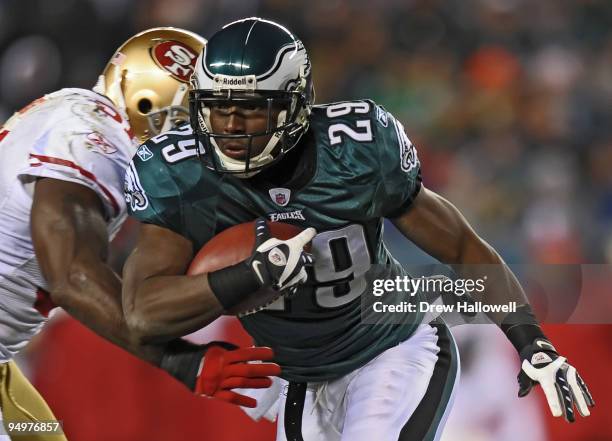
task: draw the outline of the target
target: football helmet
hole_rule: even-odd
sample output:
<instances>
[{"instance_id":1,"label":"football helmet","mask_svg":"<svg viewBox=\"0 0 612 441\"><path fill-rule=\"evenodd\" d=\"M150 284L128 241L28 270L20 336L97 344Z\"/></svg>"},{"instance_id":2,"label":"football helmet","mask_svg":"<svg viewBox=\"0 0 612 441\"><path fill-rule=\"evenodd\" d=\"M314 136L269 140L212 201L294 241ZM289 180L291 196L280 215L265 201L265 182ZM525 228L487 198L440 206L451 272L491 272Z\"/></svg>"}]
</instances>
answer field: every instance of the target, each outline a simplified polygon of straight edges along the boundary
<instances>
[{"instance_id":1,"label":"football helmet","mask_svg":"<svg viewBox=\"0 0 612 441\"><path fill-rule=\"evenodd\" d=\"M198 55L206 43L205 39L196 34L186 30L169 27L159 27L146 30L135 35L119 47L106 66L93 91L103 94L113 101L117 108L124 112L136 137L142 142L159 133L188 120L188 109L187 104L189 79L193 72Z\"/></svg>"},{"instance_id":2,"label":"football helmet","mask_svg":"<svg viewBox=\"0 0 612 441\"><path fill-rule=\"evenodd\" d=\"M310 114L314 99L314 90L311 77L311 64L303 44L289 30L272 21L253 17L230 23L212 36L198 59L191 83L192 89L189 96L191 125L197 138L202 140L207 155L200 155L207 165L221 172L232 173L241 178L247 178L276 162L295 146L308 127ZM267 109L267 120L266 129L255 133L215 133L211 125L211 108L227 109L235 107L246 109ZM246 156L239 159L226 155L219 147L219 142L246 142ZM269 137L260 153L252 151L254 140L259 137Z\"/></svg>"}]
</instances>

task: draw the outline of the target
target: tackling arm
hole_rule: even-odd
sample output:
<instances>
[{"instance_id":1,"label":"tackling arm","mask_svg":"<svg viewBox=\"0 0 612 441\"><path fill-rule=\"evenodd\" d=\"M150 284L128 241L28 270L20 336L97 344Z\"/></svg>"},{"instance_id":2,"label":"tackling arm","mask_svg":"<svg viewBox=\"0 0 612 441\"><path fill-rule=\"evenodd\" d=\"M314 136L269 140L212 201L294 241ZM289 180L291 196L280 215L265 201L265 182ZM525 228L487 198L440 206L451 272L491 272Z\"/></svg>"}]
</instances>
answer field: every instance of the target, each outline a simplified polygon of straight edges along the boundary
<instances>
[{"instance_id":1,"label":"tackling arm","mask_svg":"<svg viewBox=\"0 0 612 441\"><path fill-rule=\"evenodd\" d=\"M121 286L119 278L105 262L108 251L108 234L101 200L91 189L79 184L55 179L45 178L36 182L31 218L32 239L41 271L48 282L52 301L99 335L139 357L157 365L162 354L162 348L140 345L129 331L124 319L121 301Z\"/></svg>"},{"instance_id":2,"label":"tackling arm","mask_svg":"<svg viewBox=\"0 0 612 441\"><path fill-rule=\"evenodd\" d=\"M32 236L37 258L42 272L49 284L51 299L74 317L101 336L138 357L160 367L197 394L210 396L236 404L251 407L256 405L255 400L232 391L235 387L250 388L265 388L270 386L271 380L266 377L280 374L279 365L272 363L248 363L254 360L270 360L273 356L272 349L253 347L239 349L229 343L215 342L205 345L194 345L178 339L163 345L144 345L126 325L122 309L120 280L105 262L108 250L108 237L100 199L93 191L82 185L60 180L46 178L37 180L32 209L31 222Z\"/></svg>"}]
</instances>

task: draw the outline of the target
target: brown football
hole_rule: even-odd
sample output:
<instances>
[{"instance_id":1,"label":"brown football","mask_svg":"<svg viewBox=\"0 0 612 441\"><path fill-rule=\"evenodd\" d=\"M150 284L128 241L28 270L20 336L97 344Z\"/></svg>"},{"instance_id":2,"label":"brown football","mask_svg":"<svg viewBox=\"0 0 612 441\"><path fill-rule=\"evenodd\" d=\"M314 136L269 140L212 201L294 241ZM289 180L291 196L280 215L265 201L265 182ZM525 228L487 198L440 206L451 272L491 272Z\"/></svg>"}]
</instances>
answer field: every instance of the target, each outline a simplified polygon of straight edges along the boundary
<instances>
[{"instance_id":1,"label":"brown football","mask_svg":"<svg viewBox=\"0 0 612 441\"><path fill-rule=\"evenodd\" d=\"M254 221L233 226L216 235L203 246L193 259L187 272L188 275L207 273L236 264L250 257L255 243L255 232ZM237 315L245 315L261 309L276 300L283 293L270 289L260 289L249 296L239 304L227 311L228 314ZM282 240L290 239L300 233L302 229L294 225L278 222L267 222L272 236Z\"/></svg>"}]
</instances>

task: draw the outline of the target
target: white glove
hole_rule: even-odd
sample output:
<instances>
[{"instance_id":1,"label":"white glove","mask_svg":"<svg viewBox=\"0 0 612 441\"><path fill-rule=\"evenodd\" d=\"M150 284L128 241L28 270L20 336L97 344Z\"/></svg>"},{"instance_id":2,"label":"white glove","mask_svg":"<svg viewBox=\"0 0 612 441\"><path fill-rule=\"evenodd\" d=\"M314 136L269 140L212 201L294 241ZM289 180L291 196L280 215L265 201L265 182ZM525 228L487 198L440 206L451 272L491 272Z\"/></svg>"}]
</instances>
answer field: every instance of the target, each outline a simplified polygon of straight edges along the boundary
<instances>
[{"instance_id":1,"label":"white glove","mask_svg":"<svg viewBox=\"0 0 612 441\"><path fill-rule=\"evenodd\" d=\"M306 282L307 276L306 267L313 264L313 256L303 250L304 246L309 243L316 234L316 229L308 228L292 238L284 241L271 236L265 218L258 218L255 223L256 244L253 254L247 262L259 280L262 286L270 286L274 289L280 291L297 285Z\"/></svg>"},{"instance_id":2,"label":"white glove","mask_svg":"<svg viewBox=\"0 0 612 441\"><path fill-rule=\"evenodd\" d=\"M567 363L565 357L560 356L550 342L539 337L532 344L521 351L522 366L518 377L519 387L519 397L526 396L535 384L540 384L544 392L553 416L558 417L563 415L568 422L575 422L574 404L581 415L585 417L590 415L589 407L593 407L595 403L586 385L574 367Z\"/></svg>"}]
</instances>

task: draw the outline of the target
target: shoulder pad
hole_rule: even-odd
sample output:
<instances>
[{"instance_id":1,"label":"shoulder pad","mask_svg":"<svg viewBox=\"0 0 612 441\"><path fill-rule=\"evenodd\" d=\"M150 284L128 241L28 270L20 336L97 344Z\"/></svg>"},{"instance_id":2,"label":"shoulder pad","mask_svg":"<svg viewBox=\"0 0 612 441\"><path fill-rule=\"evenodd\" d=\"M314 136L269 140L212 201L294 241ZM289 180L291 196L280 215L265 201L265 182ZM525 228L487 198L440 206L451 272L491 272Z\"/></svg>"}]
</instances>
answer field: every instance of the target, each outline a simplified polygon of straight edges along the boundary
<instances>
[{"instance_id":1,"label":"shoulder pad","mask_svg":"<svg viewBox=\"0 0 612 441\"><path fill-rule=\"evenodd\" d=\"M195 146L195 140L190 126L186 124L174 130L163 133L149 140L138 148L133 159L134 171L138 176L143 187L151 197L173 197L179 188L188 187L196 182L200 178L202 165L197 158L197 152Z\"/></svg>"}]
</instances>

